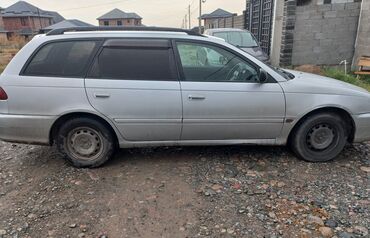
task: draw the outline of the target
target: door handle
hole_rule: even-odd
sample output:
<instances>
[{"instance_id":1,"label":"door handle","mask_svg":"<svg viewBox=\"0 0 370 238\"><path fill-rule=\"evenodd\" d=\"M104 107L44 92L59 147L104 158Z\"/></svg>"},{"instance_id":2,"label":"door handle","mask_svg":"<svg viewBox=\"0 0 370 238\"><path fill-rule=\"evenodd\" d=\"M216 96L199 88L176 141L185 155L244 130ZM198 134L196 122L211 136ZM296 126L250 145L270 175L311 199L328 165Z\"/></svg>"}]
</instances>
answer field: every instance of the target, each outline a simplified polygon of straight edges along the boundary
<instances>
[{"instance_id":1,"label":"door handle","mask_svg":"<svg viewBox=\"0 0 370 238\"><path fill-rule=\"evenodd\" d=\"M97 98L108 98L111 96L108 94L99 94L95 93L94 96Z\"/></svg>"},{"instance_id":2,"label":"door handle","mask_svg":"<svg viewBox=\"0 0 370 238\"><path fill-rule=\"evenodd\" d=\"M207 98L204 96L197 96L189 95L188 98L190 100L204 100Z\"/></svg>"}]
</instances>

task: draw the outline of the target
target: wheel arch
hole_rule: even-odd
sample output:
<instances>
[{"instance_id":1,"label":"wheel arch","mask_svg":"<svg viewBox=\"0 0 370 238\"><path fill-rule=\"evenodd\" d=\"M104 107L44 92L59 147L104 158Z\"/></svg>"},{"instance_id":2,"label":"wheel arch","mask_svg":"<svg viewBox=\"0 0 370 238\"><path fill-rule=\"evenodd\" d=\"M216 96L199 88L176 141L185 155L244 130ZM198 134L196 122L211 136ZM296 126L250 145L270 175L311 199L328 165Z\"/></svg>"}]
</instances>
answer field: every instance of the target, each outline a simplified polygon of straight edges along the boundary
<instances>
[{"instance_id":1,"label":"wheel arch","mask_svg":"<svg viewBox=\"0 0 370 238\"><path fill-rule=\"evenodd\" d=\"M289 134L287 142L290 144L292 137L301 124L309 117L320 113L333 113L339 115L342 119L346 121L346 125L348 125L347 129L349 132L348 142L352 143L354 140L355 133L356 129L356 126L354 121L350 113L346 110L342 108L332 106L329 106L325 107L317 108L307 113L299 119L298 120L290 131Z\"/></svg>"},{"instance_id":2,"label":"wheel arch","mask_svg":"<svg viewBox=\"0 0 370 238\"><path fill-rule=\"evenodd\" d=\"M114 128L114 126L104 118L100 116L93 113L87 112L70 112L59 117L53 124L50 130L49 135L49 144L52 145L54 144L54 141L59 130L63 123L71 119L75 118L79 118L83 117L93 119L98 121L106 126L111 132L113 134L116 145L120 144L119 143L117 132Z\"/></svg>"}]
</instances>

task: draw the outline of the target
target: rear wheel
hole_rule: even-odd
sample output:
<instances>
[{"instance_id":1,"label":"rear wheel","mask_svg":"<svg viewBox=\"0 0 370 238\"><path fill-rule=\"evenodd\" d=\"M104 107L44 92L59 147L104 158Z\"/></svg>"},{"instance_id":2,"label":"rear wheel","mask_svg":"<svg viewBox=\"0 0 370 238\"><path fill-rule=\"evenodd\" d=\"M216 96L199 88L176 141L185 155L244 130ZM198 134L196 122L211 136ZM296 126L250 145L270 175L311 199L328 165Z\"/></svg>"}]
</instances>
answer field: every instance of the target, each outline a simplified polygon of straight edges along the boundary
<instances>
[{"instance_id":1,"label":"rear wheel","mask_svg":"<svg viewBox=\"0 0 370 238\"><path fill-rule=\"evenodd\" d=\"M115 148L114 143L114 138L110 130L103 124L98 121L88 118L77 118L66 121L60 128L56 140L58 149L73 166L80 168L92 168L100 166L112 157Z\"/></svg>"},{"instance_id":2,"label":"rear wheel","mask_svg":"<svg viewBox=\"0 0 370 238\"><path fill-rule=\"evenodd\" d=\"M307 161L314 162L326 162L335 159L342 151L347 143L348 135L346 124L339 115L331 113L323 113L310 116L299 126L292 136L291 145L294 152L301 158Z\"/></svg>"}]
</instances>

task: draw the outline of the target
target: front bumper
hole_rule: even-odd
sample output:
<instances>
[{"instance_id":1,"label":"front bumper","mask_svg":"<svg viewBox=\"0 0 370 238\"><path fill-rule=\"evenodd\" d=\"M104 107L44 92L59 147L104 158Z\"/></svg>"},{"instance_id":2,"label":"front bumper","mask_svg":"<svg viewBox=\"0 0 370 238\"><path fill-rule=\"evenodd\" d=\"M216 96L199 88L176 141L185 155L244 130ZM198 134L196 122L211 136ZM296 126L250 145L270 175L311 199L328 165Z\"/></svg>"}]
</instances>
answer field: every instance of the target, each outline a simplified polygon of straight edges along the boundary
<instances>
[{"instance_id":1,"label":"front bumper","mask_svg":"<svg viewBox=\"0 0 370 238\"><path fill-rule=\"evenodd\" d=\"M367 114L362 114L353 116L354 121L355 123L356 129L355 133L354 142L361 142L370 141L370 113L365 113Z\"/></svg>"},{"instance_id":2,"label":"front bumper","mask_svg":"<svg viewBox=\"0 0 370 238\"><path fill-rule=\"evenodd\" d=\"M40 116L20 115L0 114L0 139L4 141L20 143L35 144L49 144L49 140L50 130L56 118L52 116Z\"/></svg>"}]
</instances>

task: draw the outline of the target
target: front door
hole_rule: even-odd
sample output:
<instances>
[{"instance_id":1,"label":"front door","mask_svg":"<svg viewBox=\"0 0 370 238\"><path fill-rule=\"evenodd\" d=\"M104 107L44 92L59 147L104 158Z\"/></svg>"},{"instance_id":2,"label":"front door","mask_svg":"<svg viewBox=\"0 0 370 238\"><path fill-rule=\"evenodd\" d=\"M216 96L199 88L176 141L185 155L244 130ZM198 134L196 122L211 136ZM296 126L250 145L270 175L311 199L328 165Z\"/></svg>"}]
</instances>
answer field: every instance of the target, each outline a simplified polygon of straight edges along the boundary
<instances>
[{"instance_id":1,"label":"front door","mask_svg":"<svg viewBox=\"0 0 370 238\"><path fill-rule=\"evenodd\" d=\"M183 121L182 140L223 140L258 139L275 139L279 134L283 124L285 113L285 101L283 92L278 83L271 79L266 83L262 84L258 82L259 67L236 54L218 46L194 42L182 42L178 41L177 48L183 72L183 78L181 82L183 106Z\"/></svg>"},{"instance_id":2,"label":"front door","mask_svg":"<svg viewBox=\"0 0 370 238\"><path fill-rule=\"evenodd\" d=\"M182 108L180 86L174 61L174 57L171 42L167 40L143 39L112 39L105 42L102 49L98 54L93 64L93 67L85 81L87 94L90 101L94 108L104 114L112 120L120 131L123 137L129 141L168 141L179 140L181 132Z\"/></svg>"}]
</instances>

